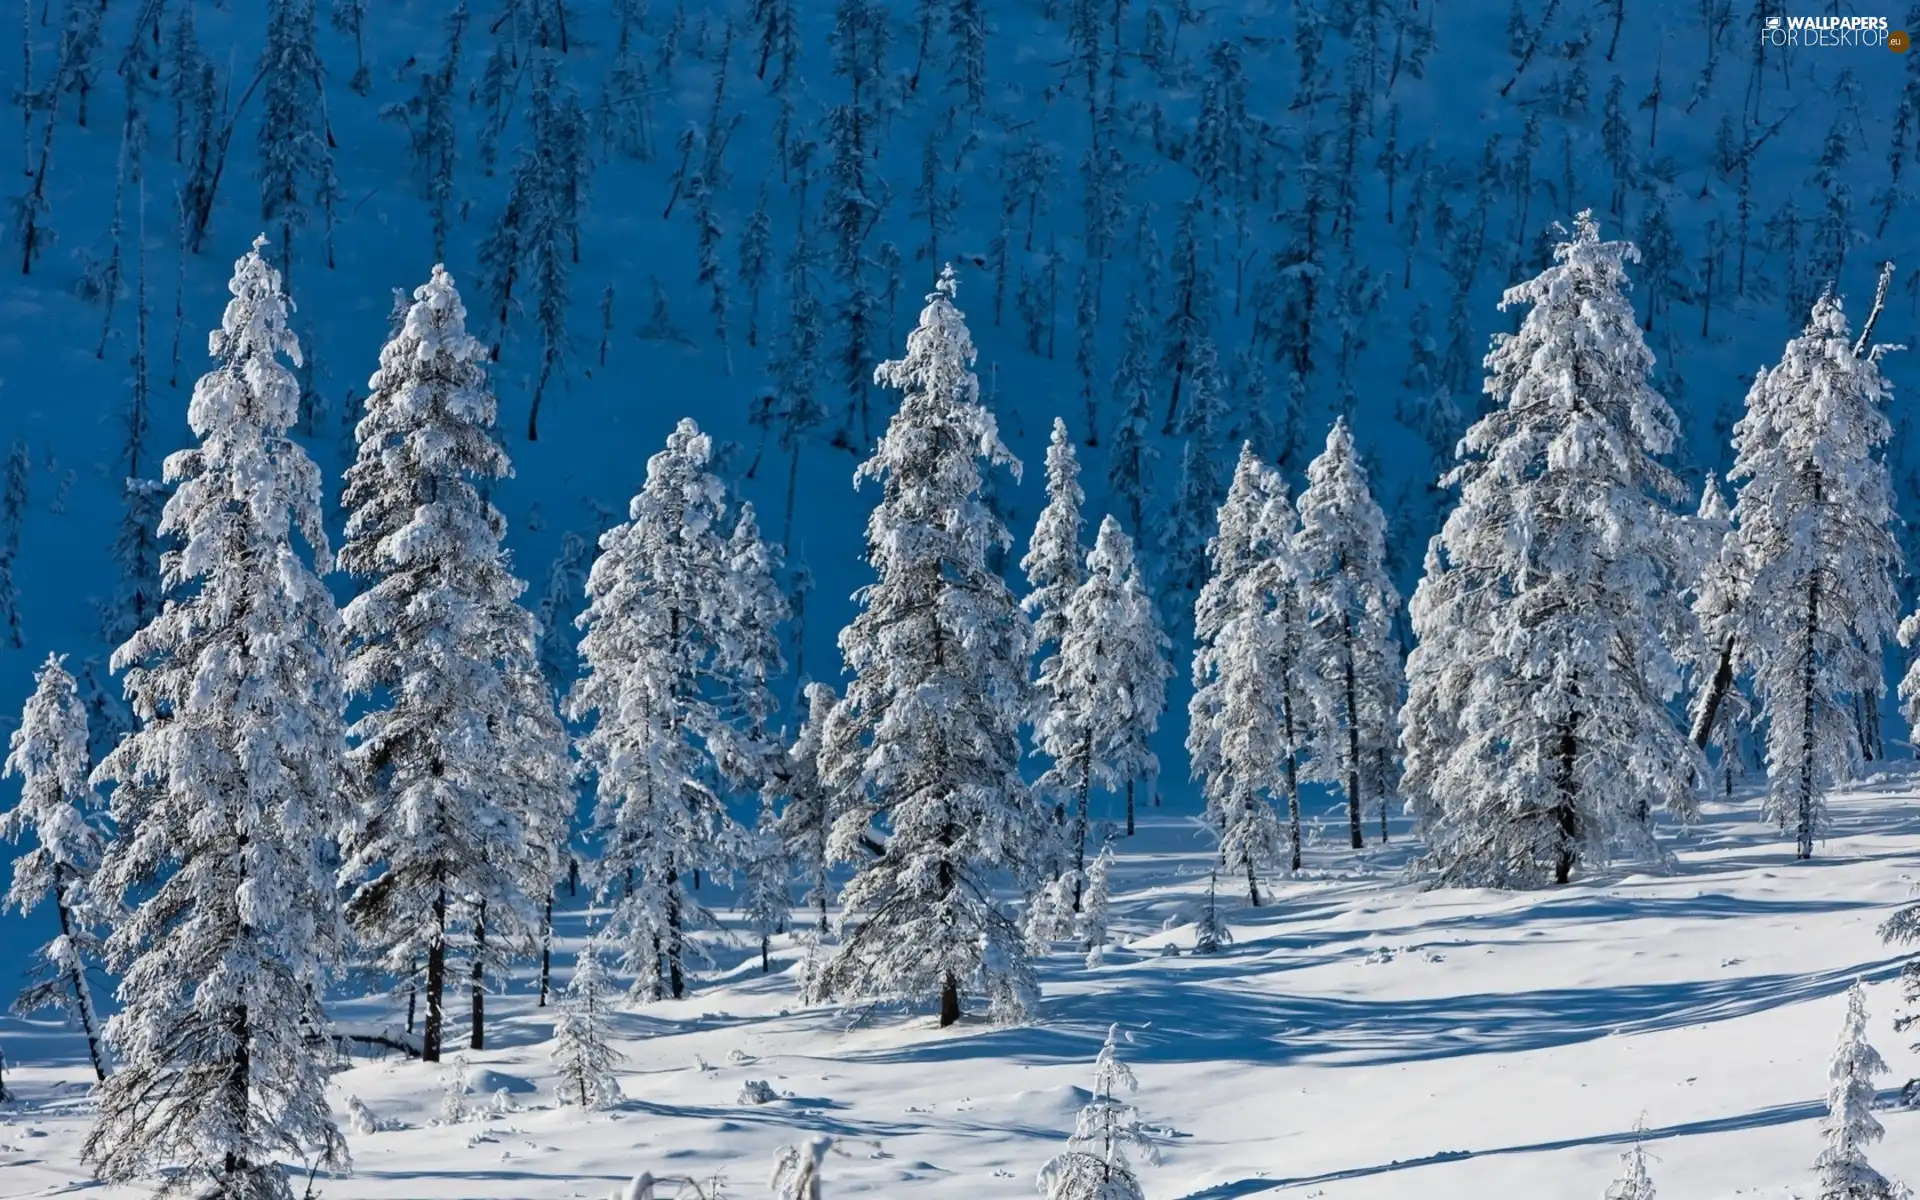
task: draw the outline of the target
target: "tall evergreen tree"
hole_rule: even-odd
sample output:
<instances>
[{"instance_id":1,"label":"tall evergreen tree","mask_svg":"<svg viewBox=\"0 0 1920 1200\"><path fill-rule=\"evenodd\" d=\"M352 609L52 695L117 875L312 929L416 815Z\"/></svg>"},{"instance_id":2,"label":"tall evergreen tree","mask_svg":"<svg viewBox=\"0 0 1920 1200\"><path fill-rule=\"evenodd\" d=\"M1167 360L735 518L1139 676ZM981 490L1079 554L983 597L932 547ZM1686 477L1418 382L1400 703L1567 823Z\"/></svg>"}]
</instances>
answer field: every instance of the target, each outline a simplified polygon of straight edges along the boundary
<instances>
[{"instance_id":1,"label":"tall evergreen tree","mask_svg":"<svg viewBox=\"0 0 1920 1200\"><path fill-rule=\"evenodd\" d=\"M1019 771L1019 726L1032 710L1027 672L1033 646L1033 628L1003 581L986 563L990 547L1009 545L1009 534L981 500L981 462L1019 470L980 399L971 338L954 300L957 280L947 267L908 338L905 358L881 364L874 378L903 392L898 410L856 481L875 479L883 492L867 526L867 560L877 578L858 592L860 611L838 639L851 681L827 723L823 774L848 807L835 823L831 852L859 865L843 892L843 941L822 970L822 991L846 999L915 1001L937 996L942 1027L960 1019L962 993L984 990L998 1014L1023 1012L1035 986L1018 929L991 897L988 873L1009 867L1024 875L1043 820ZM877 824L885 837L877 856L865 849Z\"/></svg>"},{"instance_id":2,"label":"tall evergreen tree","mask_svg":"<svg viewBox=\"0 0 1920 1200\"><path fill-rule=\"evenodd\" d=\"M1750 675L1766 732L1769 818L1796 832L1798 857L1809 858L1825 819L1824 789L1853 775L1862 756L1850 701L1866 687L1879 687L1883 641L1894 628L1898 604L1893 580L1902 558L1891 528L1894 518L1889 478L1880 453L1892 431L1881 407L1889 392L1878 365L1886 346L1868 348L1852 336L1838 299L1827 291L1815 303L1805 331L1789 342L1779 365L1758 371L1734 434L1735 464L1728 477L1737 485L1730 550L1747 574L1735 666Z\"/></svg>"},{"instance_id":3,"label":"tall evergreen tree","mask_svg":"<svg viewBox=\"0 0 1920 1200\"><path fill-rule=\"evenodd\" d=\"M1299 499L1300 532L1294 537L1307 620L1306 669L1319 679L1313 695L1325 702L1311 713L1314 777L1344 786L1347 793L1350 843L1356 849L1363 845L1362 823L1368 765L1392 745L1402 668L1394 627L1401 600L1385 569L1384 515L1373 498L1346 417L1340 417L1329 434L1324 452L1308 466L1308 486Z\"/></svg>"},{"instance_id":4,"label":"tall evergreen tree","mask_svg":"<svg viewBox=\"0 0 1920 1200\"><path fill-rule=\"evenodd\" d=\"M1866 1147L1884 1137L1884 1126L1871 1114L1878 1094L1872 1079L1889 1068L1876 1050L1866 1040L1866 1016L1864 987L1857 979L1847 993L1848 1010L1829 1071L1828 1112L1820 1124L1825 1145L1814 1162L1819 1181L1818 1200L1909 1200L1911 1193L1902 1185L1888 1179L1867 1163Z\"/></svg>"},{"instance_id":5,"label":"tall evergreen tree","mask_svg":"<svg viewBox=\"0 0 1920 1200\"><path fill-rule=\"evenodd\" d=\"M1207 552L1212 571L1195 605L1194 693L1190 701L1187 747L1194 776L1202 782L1208 816L1220 839L1220 868L1245 875L1250 905L1260 905L1258 871L1285 863L1297 869L1300 850L1296 758L1306 718L1298 687L1303 675L1298 661L1297 572L1291 547L1294 514L1277 473L1245 445ZM1291 821L1284 832L1273 804L1276 796L1287 799Z\"/></svg>"},{"instance_id":6,"label":"tall evergreen tree","mask_svg":"<svg viewBox=\"0 0 1920 1200\"><path fill-rule=\"evenodd\" d=\"M100 860L106 840L92 822L96 799L88 782L90 766L87 713L75 683L58 655L51 655L36 674L36 686L10 739L10 752L0 773L20 779L22 791L19 805L0 815L0 837L16 843L29 832L38 844L17 857L4 903L26 916L44 900L53 901L61 932L40 951L36 978L19 996L14 1010L23 1013L49 1007L60 1008L82 1030L97 1079L107 1078L99 1037L99 1022L87 976L90 963L99 961L101 942L96 930L101 913L86 891Z\"/></svg>"},{"instance_id":7,"label":"tall evergreen tree","mask_svg":"<svg viewBox=\"0 0 1920 1200\"><path fill-rule=\"evenodd\" d=\"M1409 788L1442 882L1470 886L1527 887L1566 881L1581 862L1602 860L1616 844L1654 854L1646 818L1650 797L1691 766L1690 754L1665 705L1678 680L1665 638L1685 626L1682 546L1665 500L1677 494L1677 480L1657 460L1677 439L1677 419L1646 381L1652 364L1625 293L1630 244L1602 241L1585 211L1546 272L1507 291L1502 305L1530 304L1518 333L1495 336L1485 387L1495 406L1461 440L1462 461L1443 481L1460 489L1460 500L1439 534L1409 611L1418 645L1408 663L1409 699L1402 713Z\"/></svg>"},{"instance_id":8,"label":"tall evergreen tree","mask_svg":"<svg viewBox=\"0 0 1920 1200\"><path fill-rule=\"evenodd\" d=\"M532 952L540 907L560 874L573 806L565 735L539 662L534 618L518 601L526 586L514 576L503 543L507 521L481 492L512 471L495 429L497 406L485 372L486 348L466 330L466 311L451 276L437 266L382 353L356 433L359 455L347 471L343 505L349 514L338 566L365 586L341 614L349 641L346 686L373 703L348 732L355 816L343 840L348 921L377 964L411 987L422 982L426 1008L421 1057L435 1063L442 1049L448 954L464 942L473 988L470 1045L484 1047L483 973Z\"/></svg>"},{"instance_id":9,"label":"tall evergreen tree","mask_svg":"<svg viewBox=\"0 0 1920 1200\"><path fill-rule=\"evenodd\" d=\"M236 266L224 319L210 341L218 365L196 384L187 417L201 444L168 456L164 477L176 486L163 511L160 533L178 540L162 559L168 604L113 654L140 724L95 771L94 780L115 784L110 807L117 831L94 882L99 896L138 898L107 939L107 964L121 975L118 1010L103 1033L124 1066L99 1086L97 1118L82 1152L104 1180L120 1183L169 1171L169 1191L200 1189L234 1200L292 1200L283 1155L341 1168L348 1158L325 1097L327 1059L312 1036L325 1025L318 990L344 939L331 874L334 832L346 816L338 774L344 739L340 620L329 591L293 543L297 534L320 564L329 558L321 516L319 471L287 434L297 415L299 386L279 356L300 362L278 273L262 259L263 236Z\"/></svg>"},{"instance_id":10,"label":"tall evergreen tree","mask_svg":"<svg viewBox=\"0 0 1920 1200\"><path fill-rule=\"evenodd\" d=\"M688 924L712 919L690 894L694 871L728 869L742 863L748 839L724 803L728 786L761 786L767 746L739 715L765 710L763 670L750 657L757 638L744 635L745 596L763 594L756 581L745 578L729 548L727 488L712 472L713 442L685 418L648 463L646 481L629 505L629 520L604 534L588 583L589 605L576 622L585 632L579 649L585 670L567 700L568 717L591 724L577 746L598 787L592 829L601 846L599 895L612 906L598 940L621 952L636 998L684 995Z\"/></svg>"}]
</instances>

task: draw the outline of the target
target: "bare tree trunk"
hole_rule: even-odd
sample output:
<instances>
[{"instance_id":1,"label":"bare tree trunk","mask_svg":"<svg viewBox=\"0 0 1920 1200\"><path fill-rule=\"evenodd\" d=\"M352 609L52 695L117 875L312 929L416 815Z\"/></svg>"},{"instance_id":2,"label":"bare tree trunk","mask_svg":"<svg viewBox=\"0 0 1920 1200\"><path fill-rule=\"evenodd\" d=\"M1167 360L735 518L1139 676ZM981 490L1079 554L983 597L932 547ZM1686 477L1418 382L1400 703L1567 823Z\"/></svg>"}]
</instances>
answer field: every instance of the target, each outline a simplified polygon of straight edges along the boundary
<instances>
[{"instance_id":1,"label":"bare tree trunk","mask_svg":"<svg viewBox=\"0 0 1920 1200\"><path fill-rule=\"evenodd\" d=\"M1808 580L1807 617L1802 672L1802 732L1797 801L1798 815L1797 859L1810 859L1813 854L1814 830L1814 779L1817 666L1815 647L1819 616L1819 577L1817 572ZM1816 480L1815 493L1817 502L1819 488Z\"/></svg>"},{"instance_id":2,"label":"bare tree trunk","mask_svg":"<svg viewBox=\"0 0 1920 1200\"><path fill-rule=\"evenodd\" d=\"M483 901L476 915L474 931L475 941L474 955L471 967L471 1008L470 1049L484 1050L484 1006L483 963L485 947L485 921L486 907Z\"/></svg>"},{"instance_id":3,"label":"bare tree trunk","mask_svg":"<svg viewBox=\"0 0 1920 1200\"><path fill-rule=\"evenodd\" d=\"M1711 738L1718 711L1733 682L1734 635L1728 634L1723 642L1718 665L1691 733L1691 738L1697 749L1705 750Z\"/></svg>"},{"instance_id":4,"label":"bare tree trunk","mask_svg":"<svg viewBox=\"0 0 1920 1200\"><path fill-rule=\"evenodd\" d=\"M1345 656L1344 673L1346 716L1348 740L1347 786L1351 849L1361 849L1364 844L1362 830L1362 802L1360 779L1360 739L1358 722L1356 674L1354 663L1354 638L1352 616L1349 611L1343 616L1344 626Z\"/></svg>"},{"instance_id":5,"label":"bare tree trunk","mask_svg":"<svg viewBox=\"0 0 1920 1200\"><path fill-rule=\"evenodd\" d=\"M428 953L426 985L426 1014L422 1040L422 1061L426 1063L440 1062L444 1025L444 1004L446 937L446 896L443 889L437 894L434 906L435 936Z\"/></svg>"},{"instance_id":6,"label":"bare tree trunk","mask_svg":"<svg viewBox=\"0 0 1920 1200\"><path fill-rule=\"evenodd\" d=\"M91 1005L88 1001L82 967L76 954L70 963L68 984L73 998L74 1010L80 1021L87 1044L90 1059L98 1081L105 1081L106 1073ZM70 869L63 865L56 869L56 906L62 935L72 945L73 923L64 883L60 878Z\"/></svg>"},{"instance_id":7,"label":"bare tree trunk","mask_svg":"<svg viewBox=\"0 0 1920 1200\"><path fill-rule=\"evenodd\" d=\"M542 948L538 1006L544 1008L547 1004L550 990L553 922L554 894L550 891L545 903L542 931Z\"/></svg>"}]
</instances>

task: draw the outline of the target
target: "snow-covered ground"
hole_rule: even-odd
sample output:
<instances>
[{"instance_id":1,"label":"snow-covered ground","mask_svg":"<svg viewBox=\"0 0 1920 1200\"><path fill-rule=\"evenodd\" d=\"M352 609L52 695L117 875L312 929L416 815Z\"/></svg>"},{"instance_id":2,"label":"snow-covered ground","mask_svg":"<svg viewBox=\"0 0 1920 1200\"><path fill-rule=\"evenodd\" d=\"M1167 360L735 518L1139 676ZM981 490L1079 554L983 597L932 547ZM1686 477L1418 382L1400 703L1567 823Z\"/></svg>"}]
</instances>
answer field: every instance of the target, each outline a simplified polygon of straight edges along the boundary
<instances>
[{"instance_id":1,"label":"snow-covered ground","mask_svg":"<svg viewBox=\"0 0 1920 1200\"><path fill-rule=\"evenodd\" d=\"M769 978L743 947L718 950L723 970L680 1001L648 1005L619 1016L625 1103L601 1114L554 1106L548 1057L554 1010L537 1008L528 972L491 1005L493 1044L461 1055L478 1110L507 1088L505 1111L441 1125L445 1071L395 1059L361 1063L335 1076L342 1128L349 1095L401 1128L351 1137L354 1175L318 1185L329 1200L601 1197L641 1168L660 1176L724 1176L731 1197L760 1196L776 1148L818 1133L841 1139L848 1156L831 1159L828 1195L986 1198L1032 1195L1035 1169L1060 1148L1086 1095L1090 1063L1112 1021L1129 1028L1144 1119L1163 1132L1163 1165L1142 1170L1154 1200L1215 1200L1271 1194L1344 1200L1599 1197L1642 1120L1662 1200L1809 1197L1829 1061L1853 978L1867 979L1872 1040L1888 1059L1887 1098L1920 1064L1895 1030L1898 958L1875 936L1880 921L1913 896L1920 853L1920 776L1900 769L1835 798L1835 827L1811 863L1794 863L1791 844L1753 818L1753 804L1711 805L1695 833L1669 840L1677 859L1671 874L1622 873L1537 893L1423 891L1403 881L1404 840L1360 854L1325 845L1257 911L1228 896L1233 944L1215 958L1162 952L1193 945L1192 920L1205 892L1208 845L1186 821L1151 815L1117 860L1114 950L1097 970L1064 953L1048 961L1040 1020L1016 1029L969 1023L941 1032L928 1017L876 1012L864 1023L795 1001L787 945ZM0 1110L0 1198L80 1194L120 1200L145 1193L90 1184L76 1164L88 1111L83 1046L55 1025L0 1022L18 1102ZM1920 1113L1890 1111L1874 1165L1894 1177L1920 1183ZM343 1022L392 1021L387 1001L337 1004ZM742 1101L747 1080L766 1080L781 1098L761 1105Z\"/></svg>"}]
</instances>

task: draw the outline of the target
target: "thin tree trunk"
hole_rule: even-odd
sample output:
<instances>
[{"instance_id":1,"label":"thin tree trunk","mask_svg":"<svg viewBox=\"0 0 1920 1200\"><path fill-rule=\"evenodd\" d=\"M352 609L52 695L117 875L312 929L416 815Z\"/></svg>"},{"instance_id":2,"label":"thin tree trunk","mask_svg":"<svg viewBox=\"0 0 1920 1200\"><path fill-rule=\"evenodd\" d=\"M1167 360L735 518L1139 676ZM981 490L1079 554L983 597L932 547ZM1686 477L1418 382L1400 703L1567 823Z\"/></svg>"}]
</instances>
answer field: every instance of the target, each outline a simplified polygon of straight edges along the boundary
<instances>
[{"instance_id":1,"label":"thin tree trunk","mask_svg":"<svg viewBox=\"0 0 1920 1200\"><path fill-rule=\"evenodd\" d=\"M546 899L542 930L542 948L538 1006L544 1008L547 1004L550 990L554 895L551 891Z\"/></svg>"},{"instance_id":2,"label":"thin tree trunk","mask_svg":"<svg viewBox=\"0 0 1920 1200\"><path fill-rule=\"evenodd\" d=\"M1723 642L1718 666L1691 732L1691 738L1697 749L1705 750L1711 738L1717 713L1733 682L1734 635L1728 634Z\"/></svg>"},{"instance_id":3,"label":"thin tree trunk","mask_svg":"<svg viewBox=\"0 0 1920 1200\"><path fill-rule=\"evenodd\" d=\"M1073 911L1078 914L1081 910L1084 887L1085 854L1088 829L1089 801L1093 747L1090 735L1083 747L1075 820L1075 836L1076 848Z\"/></svg>"},{"instance_id":4,"label":"thin tree trunk","mask_svg":"<svg viewBox=\"0 0 1920 1200\"><path fill-rule=\"evenodd\" d=\"M475 950L471 970L471 1011L470 1050L484 1050L484 1008L483 963L485 948L485 922L486 906L483 902L477 911L474 930Z\"/></svg>"},{"instance_id":5,"label":"thin tree trunk","mask_svg":"<svg viewBox=\"0 0 1920 1200\"><path fill-rule=\"evenodd\" d=\"M1130 778L1127 783L1126 792L1126 834L1130 837L1135 835L1135 781Z\"/></svg>"},{"instance_id":6,"label":"thin tree trunk","mask_svg":"<svg viewBox=\"0 0 1920 1200\"><path fill-rule=\"evenodd\" d=\"M681 906L677 890L678 874L677 869L669 871L667 876L668 922L667 960L670 994L675 999L684 998L685 986L682 953L683 943Z\"/></svg>"},{"instance_id":7,"label":"thin tree trunk","mask_svg":"<svg viewBox=\"0 0 1920 1200\"><path fill-rule=\"evenodd\" d=\"M1388 773L1388 751L1381 748L1378 752L1379 779L1381 788L1380 805L1380 839L1383 844L1389 840L1388 817L1388 804L1389 790L1387 785Z\"/></svg>"},{"instance_id":8,"label":"thin tree trunk","mask_svg":"<svg viewBox=\"0 0 1920 1200\"><path fill-rule=\"evenodd\" d=\"M76 953L70 963L68 983L73 997L75 1011L79 1018L97 1080L104 1082L106 1073L91 1005L88 999L82 968ZM72 946L73 924L64 886L58 878L68 870L64 865L56 870L56 906L62 935Z\"/></svg>"},{"instance_id":9,"label":"thin tree trunk","mask_svg":"<svg viewBox=\"0 0 1920 1200\"><path fill-rule=\"evenodd\" d=\"M1285 777L1289 814L1290 870L1299 871L1302 861L1301 819L1297 773L1297 755L1294 749L1294 721L1292 697L1289 692L1282 700L1283 724L1286 741L1289 748L1286 757Z\"/></svg>"},{"instance_id":10,"label":"thin tree trunk","mask_svg":"<svg viewBox=\"0 0 1920 1200\"><path fill-rule=\"evenodd\" d=\"M444 1025L444 1003L446 940L446 896L443 889L437 894L434 906L435 936L429 948L426 983L426 1013L422 1041L422 1061L427 1064L440 1062Z\"/></svg>"},{"instance_id":11,"label":"thin tree trunk","mask_svg":"<svg viewBox=\"0 0 1920 1200\"><path fill-rule=\"evenodd\" d=\"M1257 908L1262 904L1257 880L1256 868L1253 860L1250 855L1246 862L1245 867L1250 907ZM1210 908L1212 903L1212 886L1210 882L1209 903Z\"/></svg>"},{"instance_id":12,"label":"thin tree trunk","mask_svg":"<svg viewBox=\"0 0 1920 1200\"><path fill-rule=\"evenodd\" d=\"M1354 664L1354 637L1351 611L1343 615L1345 648L1344 680L1348 742L1347 785L1351 849L1361 849L1364 844L1362 830L1362 799L1360 785L1360 741L1358 721L1356 676Z\"/></svg>"},{"instance_id":13,"label":"thin tree trunk","mask_svg":"<svg viewBox=\"0 0 1920 1200\"><path fill-rule=\"evenodd\" d=\"M1803 860L1812 858L1814 835L1814 778L1817 663L1815 648L1819 617L1819 577L1816 571L1808 581L1807 618L1802 675L1803 699L1801 716L1803 721L1798 786L1798 835L1797 858ZM1819 484L1815 481L1815 500L1819 499Z\"/></svg>"}]
</instances>

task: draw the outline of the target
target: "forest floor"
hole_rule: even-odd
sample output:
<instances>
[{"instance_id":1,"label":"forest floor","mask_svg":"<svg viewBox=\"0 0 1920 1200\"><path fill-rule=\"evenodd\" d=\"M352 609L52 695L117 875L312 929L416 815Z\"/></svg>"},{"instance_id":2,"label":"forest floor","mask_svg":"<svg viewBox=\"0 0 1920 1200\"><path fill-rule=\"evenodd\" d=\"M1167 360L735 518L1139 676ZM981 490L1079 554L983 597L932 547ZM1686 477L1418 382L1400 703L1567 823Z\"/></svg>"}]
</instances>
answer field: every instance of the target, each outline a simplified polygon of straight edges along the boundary
<instances>
[{"instance_id":1,"label":"forest floor","mask_svg":"<svg viewBox=\"0 0 1920 1200\"><path fill-rule=\"evenodd\" d=\"M1920 775L1894 770L1833 798L1833 828L1811 862L1795 863L1790 842L1756 819L1754 802L1709 805L1697 829L1668 839L1676 860L1668 873L1617 872L1536 894L1422 890L1404 880L1404 840L1354 853L1325 842L1255 910L1223 894L1234 940L1220 955L1192 956L1193 920L1205 895L1208 846L1191 823L1154 814L1118 846L1113 950L1096 970L1063 953L1043 967L1044 1003L1034 1023L1006 1029L969 1021L943 1032L927 1017L874 1012L861 1021L796 1002L792 974L800 948L779 938L769 976L745 945L715 947L720 966L686 998L620 1014L623 1104L594 1114L554 1106L549 1058L553 1019L525 972L490 1003L489 1047L438 1069L396 1058L360 1062L336 1076L336 1107L354 1095L397 1129L350 1137L354 1173L316 1187L330 1200L602 1197L635 1172L726 1179L726 1196L760 1196L776 1148L818 1133L843 1140L828 1177L830 1196L1011 1197L1034 1194L1034 1171L1061 1146L1086 1095L1091 1060L1111 1022L1129 1029L1143 1119L1162 1133L1163 1165L1142 1168L1147 1194L1157 1200L1215 1200L1272 1194L1342 1200L1599 1197L1641 1124L1662 1200L1809 1196L1828 1066L1852 979L1867 980L1871 1038L1893 1067L1881 1081L1888 1102L1920 1062L1895 1030L1899 958L1876 937L1878 923L1913 896L1920 859ZM89 1183L77 1163L89 1108L82 1043L52 1025L7 1019L0 1026L16 1102L0 1109L0 1198L85 1194L115 1200L147 1193ZM1885 1173L1920 1184L1920 1113L1891 1110L1874 1161ZM445 1079L457 1071L485 1116L441 1124ZM341 1022L377 1024L404 1018L386 999L337 1003ZM747 1080L767 1081L779 1098L756 1105L741 1096ZM576 944L592 911L567 914L568 946Z\"/></svg>"}]
</instances>

